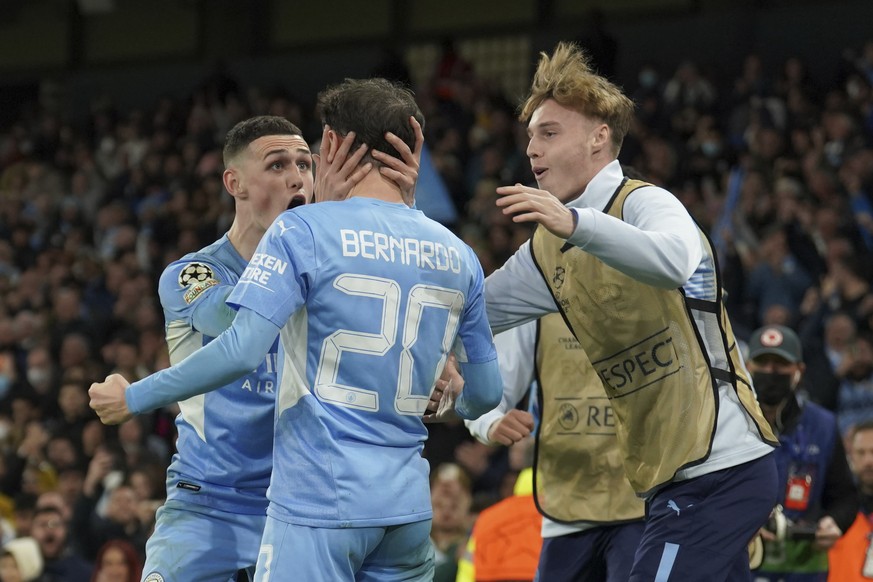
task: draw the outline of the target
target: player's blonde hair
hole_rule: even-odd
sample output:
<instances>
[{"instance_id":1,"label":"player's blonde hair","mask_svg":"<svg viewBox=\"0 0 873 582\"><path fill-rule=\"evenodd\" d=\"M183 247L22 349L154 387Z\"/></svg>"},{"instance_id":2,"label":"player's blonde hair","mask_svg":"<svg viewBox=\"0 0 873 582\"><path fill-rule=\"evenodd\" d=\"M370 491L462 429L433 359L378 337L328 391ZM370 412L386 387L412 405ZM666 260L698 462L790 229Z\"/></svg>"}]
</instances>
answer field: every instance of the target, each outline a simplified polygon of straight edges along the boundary
<instances>
[{"instance_id":1,"label":"player's blonde hair","mask_svg":"<svg viewBox=\"0 0 873 582\"><path fill-rule=\"evenodd\" d=\"M610 134L616 156L629 129L634 112L634 102L623 94L620 88L592 70L588 58L580 47L571 42L559 42L551 56L544 52L540 52L540 59L531 86L530 93L522 107L519 118L525 125L529 122L535 110L547 99L552 99L563 106L571 108L588 117L602 121L610 128Z\"/></svg>"}]
</instances>

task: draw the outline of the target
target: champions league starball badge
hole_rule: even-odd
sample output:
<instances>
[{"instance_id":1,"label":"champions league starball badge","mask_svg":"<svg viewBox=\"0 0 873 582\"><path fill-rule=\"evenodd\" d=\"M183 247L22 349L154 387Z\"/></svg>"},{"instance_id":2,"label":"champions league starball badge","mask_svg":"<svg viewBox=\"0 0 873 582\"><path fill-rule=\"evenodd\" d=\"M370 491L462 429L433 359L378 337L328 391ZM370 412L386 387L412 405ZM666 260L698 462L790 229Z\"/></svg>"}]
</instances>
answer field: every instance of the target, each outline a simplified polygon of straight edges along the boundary
<instances>
[{"instance_id":1,"label":"champions league starball badge","mask_svg":"<svg viewBox=\"0 0 873 582\"><path fill-rule=\"evenodd\" d=\"M179 284L184 287L203 282L214 277L212 269L207 265L200 263L190 263L183 268L179 276Z\"/></svg>"}]
</instances>

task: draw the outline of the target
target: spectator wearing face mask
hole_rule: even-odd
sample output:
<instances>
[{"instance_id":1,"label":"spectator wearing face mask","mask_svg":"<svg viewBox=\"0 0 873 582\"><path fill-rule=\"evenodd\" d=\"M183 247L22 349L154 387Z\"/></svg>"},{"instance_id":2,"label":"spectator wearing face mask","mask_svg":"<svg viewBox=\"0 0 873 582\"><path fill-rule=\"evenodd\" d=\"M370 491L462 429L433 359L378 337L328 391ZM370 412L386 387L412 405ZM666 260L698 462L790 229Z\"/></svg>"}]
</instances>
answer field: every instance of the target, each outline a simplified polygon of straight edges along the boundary
<instances>
[{"instance_id":1,"label":"spectator wearing face mask","mask_svg":"<svg viewBox=\"0 0 873 582\"><path fill-rule=\"evenodd\" d=\"M764 549L763 562L754 580L790 582L826 581L828 573L828 551L851 525L858 510L858 495L847 461L834 414L798 395L797 388L805 371L800 340L792 329L780 325L769 325L754 331L749 343L748 366L762 411L782 445L775 451L779 478L778 503L770 522L760 533Z\"/></svg>"}]
</instances>

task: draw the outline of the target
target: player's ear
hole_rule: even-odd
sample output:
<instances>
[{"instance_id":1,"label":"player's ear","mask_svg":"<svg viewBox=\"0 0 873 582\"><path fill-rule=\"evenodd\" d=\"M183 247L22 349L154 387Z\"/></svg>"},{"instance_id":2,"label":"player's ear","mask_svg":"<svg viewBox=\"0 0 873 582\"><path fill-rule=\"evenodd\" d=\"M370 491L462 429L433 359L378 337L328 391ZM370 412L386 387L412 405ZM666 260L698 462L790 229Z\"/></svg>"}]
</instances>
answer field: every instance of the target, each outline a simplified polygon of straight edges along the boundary
<instances>
[{"instance_id":1,"label":"player's ear","mask_svg":"<svg viewBox=\"0 0 873 582\"><path fill-rule=\"evenodd\" d=\"M593 145L598 149L606 146L610 139L610 130L608 124L602 123L596 127L592 133L592 137Z\"/></svg>"},{"instance_id":2,"label":"player's ear","mask_svg":"<svg viewBox=\"0 0 873 582\"><path fill-rule=\"evenodd\" d=\"M228 193L235 198L240 197L244 191L239 172L233 168L227 168L222 175L223 184Z\"/></svg>"},{"instance_id":3,"label":"player's ear","mask_svg":"<svg viewBox=\"0 0 873 582\"><path fill-rule=\"evenodd\" d=\"M335 152L339 145L342 139L335 130L329 129L327 136L330 143L330 151Z\"/></svg>"}]
</instances>

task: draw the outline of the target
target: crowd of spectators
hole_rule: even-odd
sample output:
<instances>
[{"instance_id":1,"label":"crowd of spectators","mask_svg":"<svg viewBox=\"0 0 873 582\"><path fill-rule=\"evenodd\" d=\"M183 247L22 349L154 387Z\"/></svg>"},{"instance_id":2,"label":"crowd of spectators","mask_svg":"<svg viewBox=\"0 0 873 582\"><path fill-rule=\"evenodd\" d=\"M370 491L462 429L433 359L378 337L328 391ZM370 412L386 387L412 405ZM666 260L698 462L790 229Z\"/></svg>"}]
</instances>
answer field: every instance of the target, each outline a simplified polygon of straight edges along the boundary
<instances>
[{"instance_id":1,"label":"crowd of spectators","mask_svg":"<svg viewBox=\"0 0 873 582\"><path fill-rule=\"evenodd\" d=\"M173 450L175 409L165 409L117 427L104 427L87 406L87 386L114 371L133 381L168 365L156 280L165 264L218 238L232 221L233 204L221 185L223 135L239 120L255 114L283 115L303 129L311 142L321 131L310 105L315 98L243 85L226 76L211 78L186 98L165 97L145 108L121 110L105 97L95 97L87 119L68 119L61 104L47 99L26 109L10 127L0 128L0 542L31 535L39 544L47 572L67 571L65 580L89 580L91 566L108 554L123 556L129 570L136 568L163 494L164 473ZM809 367L804 388L810 398L837 412L843 430L873 414L873 41L834 56L834 73L830 79L811 78L802 59L790 58L774 71L766 68L760 55L748 54L736 79L710 78L705 65L689 59L666 71L654 63L642 67L635 79L616 79L638 103L638 116L618 159L648 180L673 191L712 238L718 251L732 323L740 339L762 324L782 323L799 331ZM495 187L518 182L535 185L526 154L527 130L516 121L516 107L456 52L447 51L427 84L413 89L427 119L426 138L435 166L446 183L460 218L452 227L476 250L487 273L498 267L531 233L497 211ZM505 452L473 442L461 426L434 426L425 451L434 466L451 462L464 472L472 494L472 513L510 493L516 476ZM391 73L409 79L401 63ZM124 546L104 547L108 540L123 540Z\"/></svg>"}]
</instances>

